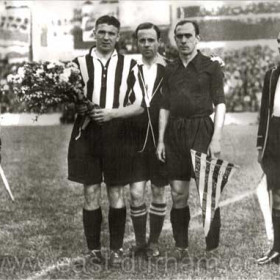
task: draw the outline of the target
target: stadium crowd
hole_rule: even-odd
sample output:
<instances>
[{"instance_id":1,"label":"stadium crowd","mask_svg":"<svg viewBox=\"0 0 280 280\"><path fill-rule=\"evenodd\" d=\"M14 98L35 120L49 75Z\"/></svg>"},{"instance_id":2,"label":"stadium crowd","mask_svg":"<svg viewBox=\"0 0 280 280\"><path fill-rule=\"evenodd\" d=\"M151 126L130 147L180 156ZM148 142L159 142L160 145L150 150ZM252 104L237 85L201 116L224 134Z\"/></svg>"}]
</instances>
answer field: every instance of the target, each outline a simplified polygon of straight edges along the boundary
<instances>
[{"instance_id":1,"label":"stadium crowd","mask_svg":"<svg viewBox=\"0 0 280 280\"><path fill-rule=\"evenodd\" d=\"M211 19L204 20L202 19L197 21L201 27L201 36L204 41L223 41L244 40L269 39L273 39L278 32L278 27L280 24L280 19L275 16L266 17L258 18L254 17L250 18L249 17L241 19L233 18L225 19L227 18Z\"/></svg>"},{"instance_id":2,"label":"stadium crowd","mask_svg":"<svg viewBox=\"0 0 280 280\"><path fill-rule=\"evenodd\" d=\"M238 15L259 14L276 13L280 13L280 3L277 1L273 1L275 2L269 1L271 2L255 2L249 3L246 5L238 6L240 5L229 6L231 5L224 5L212 10L207 9L204 7L200 6L184 7L183 10L184 14L188 16L189 17L193 17L216 16L229 16ZM178 10L178 14L182 11Z\"/></svg>"}]
</instances>

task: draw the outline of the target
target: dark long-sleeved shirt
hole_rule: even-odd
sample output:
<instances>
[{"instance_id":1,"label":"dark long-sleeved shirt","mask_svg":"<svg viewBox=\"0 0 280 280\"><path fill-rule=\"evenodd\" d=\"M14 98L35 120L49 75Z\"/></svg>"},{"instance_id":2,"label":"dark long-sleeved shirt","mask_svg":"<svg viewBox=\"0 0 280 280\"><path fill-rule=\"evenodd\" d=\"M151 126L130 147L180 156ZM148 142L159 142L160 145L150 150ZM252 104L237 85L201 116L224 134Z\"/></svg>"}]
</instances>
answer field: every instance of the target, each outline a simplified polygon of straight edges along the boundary
<instances>
[{"instance_id":1,"label":"dark long-sleeved shirt","mask_svg":"<svg viewBox=\"0 0 280 280\"><path fill-rule=\"evenodd\" d=\"M212 61L209 57L205 56L198 51L198 53L189 63L186 68L179 58L166 67L166 73L163 84L163 96L161 108L168 110L170 110L171 116L176 117L188 118L203 117L211 115L213 112L213 104L216 105L220 103L225 103L225 99L223 87L223 74L220 65L217 61Z\"/></svg>"}]
</instances>

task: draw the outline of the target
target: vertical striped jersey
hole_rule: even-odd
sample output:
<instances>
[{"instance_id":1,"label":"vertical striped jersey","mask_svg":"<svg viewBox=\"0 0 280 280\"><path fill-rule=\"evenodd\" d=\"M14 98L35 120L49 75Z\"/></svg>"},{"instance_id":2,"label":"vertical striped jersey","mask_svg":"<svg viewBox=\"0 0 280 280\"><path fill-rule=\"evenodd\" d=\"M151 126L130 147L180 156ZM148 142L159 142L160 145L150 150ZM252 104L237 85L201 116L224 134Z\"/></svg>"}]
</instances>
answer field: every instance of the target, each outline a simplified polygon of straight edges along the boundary
<instances>
[{"instance_id":1,"label":"vertical striped jersey","mask_svg":"<svg viewBox=\"0 0 280 280\"><path fill-rule=\"evenodd\" d=\"M73 61L79 66L84 83L84 95L92 102L98 105L102 108L112 109L113 108L121 108L133 103L141 105L142 104L143 96L137 91L132 90L135 80L132 73L132 69L136 63L134 60L128 57L118 54L116 49L106 63L97 56L95 48L90 48L88 55L78 57Z\"/></svg>"}]
</instances>

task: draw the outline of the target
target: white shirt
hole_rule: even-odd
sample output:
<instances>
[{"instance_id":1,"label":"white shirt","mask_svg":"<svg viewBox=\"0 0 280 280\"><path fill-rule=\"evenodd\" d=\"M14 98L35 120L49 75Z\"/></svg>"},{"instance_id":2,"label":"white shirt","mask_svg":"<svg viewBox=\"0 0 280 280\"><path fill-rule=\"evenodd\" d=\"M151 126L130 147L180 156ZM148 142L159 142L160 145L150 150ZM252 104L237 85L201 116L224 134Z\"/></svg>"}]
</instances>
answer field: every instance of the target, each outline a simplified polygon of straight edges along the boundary
<instances>
[{"instance_id":1,"label":"white shirt","mask_svg":"<svg viewBox=\"0 0 280 280\"><path fill-rule=\"evenodd\" d=\"M152 99L153 95L154 86L157 75L158 68L157 64L162 64L160 65L166 66L166 63L163 58L160 54L157 54L157 56L155 59L155 60L152 65L148 65L145 63L144 62L142 58L139 60L138 61L138 65L142 65L143 69L143 75L145 87L144 97L147 107L150 107L150 103ZM139 89L140 91L140 86Z\"/></svg>"},{"instance_id":2,"label":"white shirt","mask_svg":"<svg viewBox=\"0 0 280 280\"><path fill-rule=\"evenodd\" d=\"M151 65L152 66L146 65L144 63L143 68L143 72L145 84L146 89L147 97L150 103L152 97L154 85L156 79L157 73L157 64L155 63Z\"/></svg>"},{"instance_id":3,"label":"white shirt","mask_svg":"<svg viewBox=\"0 0 280 280\"><path fill-rule=\"evenodd\" d=\"M273 115L273 116L280 117L280 78L279 76L275 92L274 100Z\"/></svg>"}]
</instances>

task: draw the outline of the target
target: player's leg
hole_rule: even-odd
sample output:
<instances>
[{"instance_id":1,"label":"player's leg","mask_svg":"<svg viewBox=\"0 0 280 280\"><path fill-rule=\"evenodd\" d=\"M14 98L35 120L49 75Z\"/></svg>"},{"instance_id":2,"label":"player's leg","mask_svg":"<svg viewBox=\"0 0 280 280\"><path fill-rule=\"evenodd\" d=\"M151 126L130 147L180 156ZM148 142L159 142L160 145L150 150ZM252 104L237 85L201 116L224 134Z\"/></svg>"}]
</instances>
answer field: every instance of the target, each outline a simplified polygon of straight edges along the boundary
<instances>
[{"instance_id":1,"label":"player's leg","mask_svg":"<svg viewBox=\"0 0 280 280\"><path fill-rule=\"evenodd\" d=\"M279 263L280 261L280 189L273 189L272 192L272 206L273 204L272 213L272 219L274 235L274 239L272 249L267 252L264 256L257 260L258 264L262 265L264 264L275 263Z\"/></svg>"},{"instance_id":2,"label":"player's leg","mask_svg":"<svg viewBox=\"0 0 280 280\"><path fill-rule=\"evenodd\" d=\"M279 254L280 252L280 187L279 189L275 189L272 191L273 205L272 213L272 217L274 232L274 237L273 250L278 252Z\"/></svg>"},{"instance_id":3,"label":"player's leg","mask_svg":"<svg viewBox=\"0 0 280 280\"><path fill-rule=\"evenodd\" d=\"M135 236L136 242L136 246L131 248L131 250L130 254L132 255L136 255L144 253L146 246L146 229L147 215L147 211L145 201L145 191L146 181L140 181L142 182L137 182L130 184L131 206L130 204L131 213L131 217L134 229Z\"/></svg>"},{"instance_id":4,"label":"player's leg","mask_svg":"<svg viewBox=\"0 0 280 280\"><path fill-rule=\"evenodd\" d=\"M79 128L82 123L83 118L79 115L75 122L71 137L68 154L68 176L69 180L84 184L84 197L83 220L84 231L91 259L94 262L100 263L103 259L101 252L100 238L102 218L102 212L100 206L100 197L101 189L100 185L102 181L101 163L100 158L97 152L99 145L98 136L100 128L93 123L90 123L84 131L81 137L77 141L75 138L78 134Z\"/></svg>"},{"instance_id":5,"label":"player's leg","mask_svg":"<svg viewBox=\"0 0 280 280\"><path fill-rule=\"evenodd\" d=\"M87 243L88 249L89 249L92 261L99 263L104 260L101 254L100 234L101 234L102 213L100 205L101 187L99 183L94 185L84 185L84 197L85 199L83 211L83 219L84 231Z\"/></svg>"},{"instance_id":6,"label":"player's leg","mask_svg":"<svg viewBox=\"0 0 280 280\"><path fill-rule=\"evenodd\" d=\"M280 139L280 118L273 117L271 120L268 135L268 139L263 159L263 165L264 171L267 176L267 185L269 190L272 190L272 219L274 235L274 240L272 249L266 254L261 258L256 261L260 264L268 264L274 262L279 263L280 259L280 179L279 175L280 165L280 151L279 147Z\"/></svg>"},{"instance_id":7,"label":"player's leg","mask_svg":"<svg viewBox=\"0 0 280 280\"><path fill-rule=\"evenodd\" d=\"M181 259L187 254L188 242L188 230L190 218L190 212L188 204L189 190L190 181L173 180L171 183L171 192L172 196L173 204L170 215L171 222L173 231L173 235L175 242L175 246L176 246L175 250L176 258Z\"/></svg>"},{"instance_id":8,"label":"player's leg","mask_svg":"<svg viewBox=\"0 0 280 280\"><path fill-rule=\"evenodd\" d=\"M124 197L124 186L107 186L107 191L110 208L109 206L108 222L109 220L110 244L110 248L111 252L110 259L110 265L120 265L122 261L123 253L123 242L125 229L126 215L126 209Z\"/></svg>"},{"instance_id":9,"label":"player's leg","mask_svg":"<svg viewBox=\"0 0 280 280\"><path fill-rule=\"evenodd\" d=\"M159 237L162 230L167 207L165 195L165 183L163 184L159 184L155 185L153 181L151 184L152 197L152 201L150 207L149 215L150 219L149 223L150 225L150 231L148 243L147 256L150 257L156 257L160 255L160 253L158 243Z\"/></svg>"}]
</instances>

